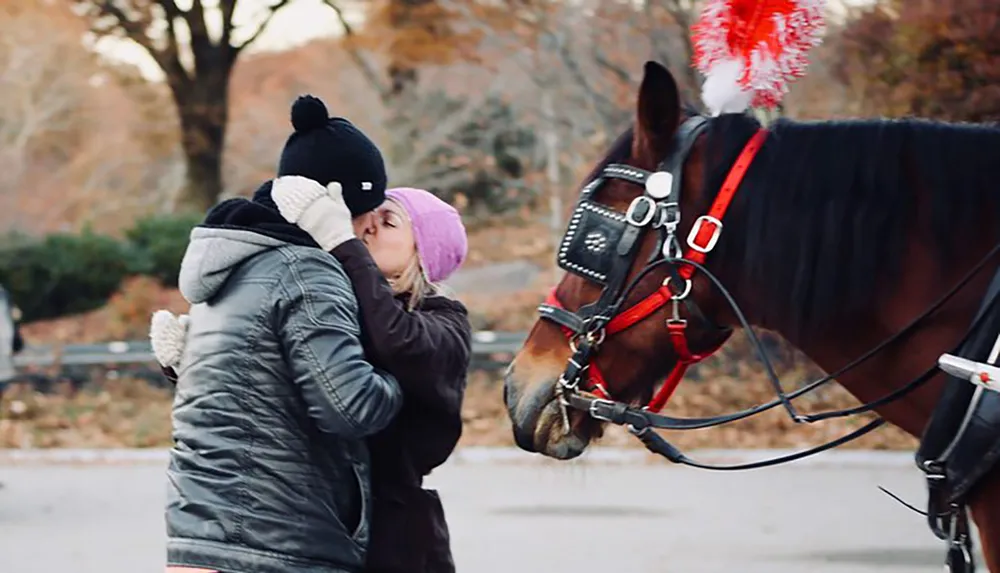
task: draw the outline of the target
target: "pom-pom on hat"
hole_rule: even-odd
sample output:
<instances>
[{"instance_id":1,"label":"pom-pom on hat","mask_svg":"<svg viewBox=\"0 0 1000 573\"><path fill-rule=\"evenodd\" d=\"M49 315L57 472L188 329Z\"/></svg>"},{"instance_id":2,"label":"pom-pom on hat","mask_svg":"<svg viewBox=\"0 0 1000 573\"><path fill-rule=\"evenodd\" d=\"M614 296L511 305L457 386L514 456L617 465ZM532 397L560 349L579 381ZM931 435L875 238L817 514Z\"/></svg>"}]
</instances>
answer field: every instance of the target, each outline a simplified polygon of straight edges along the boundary
<instances>
[{"instance_id":1,"label":"pom-pom on hat","mask_svg":"<svg viewBox=\"0 0 1000 573\"><path fill-rule=\"evenodd\" d=\"M298 175L317 181L325 187L334 180L341 183L345 202L353 217L373 210L384 202L387 177L383 158L377 146L362 132L345 118L330 117L326 106L320 99L310 95L304 95L297 98L291 108L291 121L294 131L287 140L281 155L277 176Z\"/></svg>"}]
</instances>

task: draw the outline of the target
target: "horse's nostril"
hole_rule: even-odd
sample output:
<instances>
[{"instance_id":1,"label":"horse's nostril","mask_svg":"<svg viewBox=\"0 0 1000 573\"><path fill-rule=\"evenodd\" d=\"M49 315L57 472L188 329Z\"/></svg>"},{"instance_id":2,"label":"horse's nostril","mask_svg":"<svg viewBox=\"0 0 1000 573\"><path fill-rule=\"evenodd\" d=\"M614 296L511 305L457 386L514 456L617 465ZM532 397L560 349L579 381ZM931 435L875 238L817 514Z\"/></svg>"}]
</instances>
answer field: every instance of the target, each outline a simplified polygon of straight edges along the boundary
<instances>
[{"instance_id":1,"label":"horse's nostril","mask_svg":"<svg viewBox=\"0 0 1000 573\"><path fill-rule=\"evenodd\" d=\"M518 393L517 387L515 386L512 375L513 371L512 365L507 368L504 377L503 399L505 405L509 409L517 405Z\"/></svg>"},{"instance_id":2,"label":"horse's nostril","mask_svg":"<svg viewBox=\"0 0 1000 573\"><path fill-rule=\"evenodd\" d=\"M504 404L509 411L513 412L514 409L518 407L520 395L519 389L511 382L507 381L504 385L503 396Z\"/></svg>"}]
</instances>

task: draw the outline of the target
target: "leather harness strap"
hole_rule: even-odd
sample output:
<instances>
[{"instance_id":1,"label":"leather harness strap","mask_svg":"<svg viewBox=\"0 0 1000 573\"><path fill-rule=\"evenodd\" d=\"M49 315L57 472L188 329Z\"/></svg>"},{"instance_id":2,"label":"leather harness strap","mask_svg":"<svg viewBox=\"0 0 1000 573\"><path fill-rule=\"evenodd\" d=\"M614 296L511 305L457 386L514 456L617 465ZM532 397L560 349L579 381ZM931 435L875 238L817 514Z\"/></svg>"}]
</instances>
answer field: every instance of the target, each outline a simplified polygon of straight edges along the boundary
<instances>
[{"instance_id":1,"label":"leather harness strap","mask_svg":"<svg viewBox=\"0 0 1000 573\"><path fill-rule=\"evenodd\" d=\"M677 359L676 364L660 387L645 406L646 411L658 412L667 404L689 367L712 355L721 347L721 343L705 353L695 354L689 347L686 329L688 320L680 318L676 305L690 293L690 282L695 270L692 265L681 264L678 273L685 283L684 287L672 283L670 274L659 288L630 307L613 317L604 328L604 336L612 335L625 330L647 318L671 302L675 304L674 316L666 320L666 324ZM723 227L722 220L753 160L763 145L768 134L767 129L761 128L751 137L732 166L708 213L698 218L693 225L687 239L688 247L684 254L684 258L701 264L717 243ZM612 400L606 379L592 358L586 367L590 380L588 391L602 399ZM566 311L553 289L546 298L545 304L555 309ZM559 327L571 341L581 333L560 322Z\"/></svg>"}]
</instances>

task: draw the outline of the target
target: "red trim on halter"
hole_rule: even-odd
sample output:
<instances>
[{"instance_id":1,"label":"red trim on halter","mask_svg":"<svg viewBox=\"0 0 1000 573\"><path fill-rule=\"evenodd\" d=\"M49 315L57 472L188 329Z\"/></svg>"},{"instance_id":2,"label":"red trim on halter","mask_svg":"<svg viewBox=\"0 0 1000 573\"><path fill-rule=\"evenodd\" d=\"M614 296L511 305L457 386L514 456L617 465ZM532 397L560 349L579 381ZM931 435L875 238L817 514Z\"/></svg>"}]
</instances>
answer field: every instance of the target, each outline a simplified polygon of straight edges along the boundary
<instances>
[{"instance_id":1,"label":"red trim on halter","mask_svg":"<svg viewBox=\"0 0 1000 573\"><path fill-rule=\"evenodd\" d=\"M646 318L667 304L671 299L671 293L668 287L662 285L661 287L631 307L614 317L606 326L606 331L608 335L624 330Z\"/></svg>"},{"instance_id":2,"label":"red trim on halter","mask_svg":"<svg viewBox=\"0 0 1000 573\"><path fill-rule=\"evenodd\" d=\"M722 220L746 173L769 133L762 127L749 140L734 163L707 214L696 220L688 236L688 246L683 258L703 264L708 253L715 247L722 230ZM703 354L693 354L687 344L686 331L687 322L668 320L666 325L678 360L671 372L644 408L656 413L663 408L678 386L690 366L712 355L721 348L721 344ZM672 293L665 283L652 293L616 316L605 326L605 333L609 335L622 331L650 316L671 301ZM600 398L611 400L606 379L592 359L588 369L591 385L587 390ZM685 279L689 279L694 275L695 267L681 263L679 273ZM563 308L553 289L544 302L554 307ZM568 328L560 326L568 339L576 335Z\"/></svg>"},{"instance_id":3,"label":"red trim on halter","mask_svg":"<svg viewBox=\"0 0 1000 573\"><path fill-rule=\"evenodd\" d=\"M749 140L731 168L707 215L696 220L688 236L689 248L683 257L703 265L708 254L714 247L722 230L722 220L731 202L754 158L763 145L768 134L767 129L761 128ZM680 270L680 274L687 280L694 274L694 267L685 264Z\"/></svg>"}]
</instances>

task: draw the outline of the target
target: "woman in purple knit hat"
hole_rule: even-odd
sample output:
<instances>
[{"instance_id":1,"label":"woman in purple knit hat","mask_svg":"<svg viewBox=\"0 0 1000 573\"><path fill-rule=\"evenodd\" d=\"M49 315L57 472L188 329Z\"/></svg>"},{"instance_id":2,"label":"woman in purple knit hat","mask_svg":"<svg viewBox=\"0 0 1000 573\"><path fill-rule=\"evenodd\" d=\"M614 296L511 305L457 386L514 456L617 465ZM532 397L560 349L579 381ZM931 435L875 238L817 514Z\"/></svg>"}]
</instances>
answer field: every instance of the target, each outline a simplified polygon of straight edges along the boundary
<instances>
[{"instance_id":1,"label":"woman in purple knit hat","mask_svg":"<svg viewBox=\"0 0 1000 573\"><path fill-rule=\"evenodd\" d=\"M319 245L339 260L352 283L361 309L362 339L369 361L396 376L404 394L404 406L388 428L368 439L372 465L372 527L365 571L372 573L450 573L455 570L443 508L436 492L422 488L422 478L447 460L455 448L462 432L461 408L470 356L471 330L465 306L445 295L440 284L461 266L467 254L467 236L458 211L426 190L411 188L388 188L385 202L377 209L372 224L356 234L336 181L325 188L314 181L290 175L275 179L271 195L283 216L310 234Z\"/></svg>"}]
</instances>

